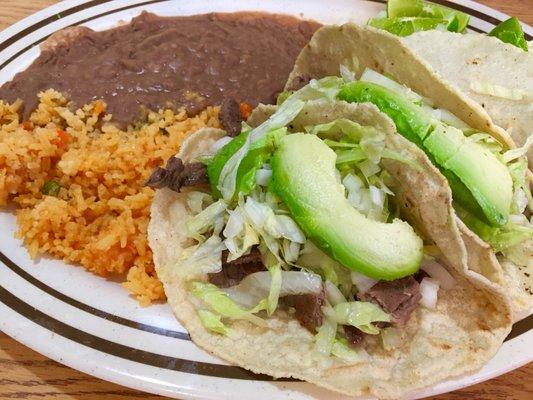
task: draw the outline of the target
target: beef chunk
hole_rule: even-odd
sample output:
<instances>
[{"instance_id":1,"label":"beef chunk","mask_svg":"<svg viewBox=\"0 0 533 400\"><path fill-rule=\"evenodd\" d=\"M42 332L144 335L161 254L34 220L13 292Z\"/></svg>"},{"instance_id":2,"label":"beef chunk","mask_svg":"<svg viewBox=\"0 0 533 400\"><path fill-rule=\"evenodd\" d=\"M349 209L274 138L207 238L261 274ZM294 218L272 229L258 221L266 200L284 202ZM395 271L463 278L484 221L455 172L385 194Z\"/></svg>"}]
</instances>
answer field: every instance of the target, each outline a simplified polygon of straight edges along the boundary
<instances>
[{"instance_id":1,"label":"beef chunk","mask_svg":"<svg viewBox=\"0 0 533 400\"><path fill-rule=\"evenodd\" d=\"M226 249L222 254L222 270L216 273L212 273L208 274L209 282L221 288L225 288L236 285L242 281L247 276L256 272L265 271L266 269L263 264L260 252L256 247L253 247L249 254L243 256L233 261L227 262L228 252Z\"/></svg>"},{"instance_id":2,"label":"beef chunk","mask_svg":"<svg viewBox=\"0 0 533 400\"><path fill-rule=\"evenodd\" d=\"M365 335L365 333L353 326L348 325L344 325L343 327L345 335L349 345L352 347L357 347L361 344L364 339Z\"/></svg>"},{"instance_id":3,"label":"beef chunk","mask_svg":"<svg viewBox=\"0 0 533 400\"><path fill-rule=\"evenodd\" d=\"M393 281L381 281L359 296L359 300L372 302L379 305L383 310L391 315L391 324L398 326L402 326L406 324L411 314L417 306L421 296L418 282L412 277L407 277Z\"/></svg>"},{"instance_id":4,"label":"beef chunk","mask_svg":"<svg viewBox=\"0 0 533 400\"><path fill-rule=\"evenodd\" d=\"M312 80L312 76L308 74L304 74L294 77L290 84L287 88L287 90L291 90L295 91L300 89L305 86Z\"/></svg>"},{"instance_id":5,"label":"beef chunk","mask_svg":"<svg viewBox=\"0 0 533 400\"><path fill-rule=\"evenodd\" d=\"M219 117L222 124L228 135L232 137L237 136L241 131L241 124L243 119L241 115L240 110L239 104L236 100L232 99L225 99L221 105L220 113Z\"/></svg>"},{"instance_id":6,"label":"beef chunk","mask_svg":"<svg viewBox=\"0 0 533 400\"><path fill-rule=\"evenodd\" d=\"M178 192L179 192L182 186L191 186L208 183L207 170L206 166L201 163L192 163L184 164L182 160L172 156L168 161L166 167L164 168L159 167L155 169L145 185L154 188L162 188L167 187L172 190Z\"/></svg>"},{"instance_id":7,"label":"beef chunk","mask_svg":"<svg viewBox=\"0 0 533 400\"><path fill-rule=\"evenodd\" d=\"M322 311L322 307L325 303L326 294L324 288L317 294L308 294L292 295L286 296L281 299L284 305L295 308L295 316L302 326L304 327L314 334L317 328L322 325L324 317Z\"/></svg>"},{"instance_id":8,"label":"beef chunk","mask_svg":"<svg viewBox=\"0 0 533 400\"><path fill-rule=\"evenodd\" d=\"M209 282L221 288L227 288L238 284L247 276L255 272L266 271L261 255L257 247L252 247L250 253L230 262L226 261L229 254L227 250L222 253L222 268L220 272L207 274ZM321 308L325 304L326 294L324 288L317 294L311 294L291 295L280 298L280 303L286 306L295 308L295 316L302 326L309 330L310 332L315 333L317 328L322 325L324 316Z\"/></svg>"}]
</instances>

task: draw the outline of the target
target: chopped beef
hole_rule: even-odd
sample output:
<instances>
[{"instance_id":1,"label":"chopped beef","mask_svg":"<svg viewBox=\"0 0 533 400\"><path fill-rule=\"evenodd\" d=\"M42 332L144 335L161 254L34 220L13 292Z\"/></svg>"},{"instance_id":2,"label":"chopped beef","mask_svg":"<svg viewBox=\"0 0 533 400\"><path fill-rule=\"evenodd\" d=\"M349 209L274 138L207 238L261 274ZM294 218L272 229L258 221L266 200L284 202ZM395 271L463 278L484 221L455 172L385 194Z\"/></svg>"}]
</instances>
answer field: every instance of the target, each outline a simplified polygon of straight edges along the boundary
<instances>
[{"instance_id":1,"label":"chopped beef","mask_svg":"<svg viewBox=\"0 0 533 400\"><path fill-rule=\"evenodd\" d=\"M232 137L237 136L241 131L241 123L243 119L241 115L239 103L233 99L226 98L221 105L220 113L219 117L222 124L228 135Z\"/></svg>"},{"instance_id":2,"label":"chopped beef","mask_svg":"<svg viewBox=\"0 0 533 400\"><path fill-rule=\"evenodd\" d=\"M348 325L344 325L343 327L345 335L349 345L352 347L356 347L360 345L364 339L365 335L365 333L353 326Z\"/></svg>"},{"instance_id":3,"label":"chopped beef","mask_svg":"<svg viewBox=\"0 0 533 400\"><path fill-rule=\"evenodd\" d=\"M229 254L227 250L222 253L222 268L220 272L207 274L209 282L221 288L227 288L238 284L247 276L255 272L266 271L261 255L257 247L252 247L250 253L230 262L226 261ZM288 307L293 307L295 310L295 316L302 326L309 330L310 332L315 333L317 328L322 325L324 316L321 308L325 304L326 298L325 288L324 288L317 294L311 294L291 295L280 298L280 303Z\"/></svg>"},{"instance_id":4,"label":"chopped beef","mask_svg":"<svg viewBox=\"0 0 533 400\"><path fill-rule=\"evenodd\" d=\"M304 74L294 77L293 79L289 86L288 85L287 90L291 90L295 91L300 89L305 86L312 80L312 76L308 74Z\"/></svg>"},{"instance_id":5,"label":"chopped beef","mask_svg":"<svg viewBox=\"0 0 533 400\"><path fill-rule=\"evenodd\" d=\"M207 170L206 166L201 163L192 163L184 164L182 160L172 156L168 161L165 168L159 167L155 169L145 185L154 188L162 188L167 187L172 190L178 192L179 192L182 186L191 186L208 183Z\"/></svg>"},{"instance_id":6,"label":"chopped beef","mask_svg":"<svg viewBox=\"0 0 533 400\"><path fill-rule=\"evenodd\" d=\"M393 281L381 281L359 296L359 300L372 302L379 305L383 310L391 315L391 324L398 326L404 326L408 320L411 314L416 308L421 297L419 283L412 277L407 277Z\"/></svg>"},{"instance_id":7,"label":"chopped beef","mask_svg":"<svg viewBox=\"0 0 533 400\"><path fill-rule=\"evenodd\" d=\"M226 249L222 254L222 268L220 272L208 274L209 282L221 288L225 288L236 285L242 281L247 276L256 272L265 271L266 269L263 264L261 255L257 247L253 247L248 255L244 255L237 259L229 262L227 262L228 252Z\"/></svg>"},{"instance_id":8,"label":"chopped beef","mask_svg":"<svg viewBox=\"0 0 533 400\"><path fill-rule=\"evenodd\" d=\"M308 294L292 295L286 296L281 299L284 305L295 308L295 316L303 327L307 328L311 333L315 333L317 328L322 325L324 317L322 311L322 307L325 303L326 294L324 288L317 294Z\"/></svg>"}]
</instances>

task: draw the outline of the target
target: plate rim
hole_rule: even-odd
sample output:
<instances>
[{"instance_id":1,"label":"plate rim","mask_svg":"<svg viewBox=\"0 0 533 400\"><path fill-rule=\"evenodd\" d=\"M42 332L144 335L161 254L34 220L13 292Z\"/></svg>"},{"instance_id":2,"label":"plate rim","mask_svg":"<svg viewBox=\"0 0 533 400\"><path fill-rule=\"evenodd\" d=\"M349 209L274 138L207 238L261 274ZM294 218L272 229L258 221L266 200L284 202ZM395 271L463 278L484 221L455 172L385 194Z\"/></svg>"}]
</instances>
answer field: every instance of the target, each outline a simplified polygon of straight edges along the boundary
<instances>
[{"instance_id":1,"label":"plate rim","mask_svg":"<svg viewBox=\"0 0 533 400\"><path fill-rule=\"evenodd\" d=\"M14 40L20 32L24 32L32 26L33 21L38 21L48 20L58 13L61 13L68 9L83 6L81 11L83 14L83 9L110 4L121 3L132 4L132 7L138 7L144 4L149 4L164 0L141 1L137 0L126 2L119 0L95 0L91 1L75 0L64 0L29 16L0 32L0 43L8 43L7 47L11 45L10 41L17 42L28 35L24 35L19 39ZM15 334L4 321L0 325L3 331L9 336L38 352L44 354L48 357L73 368L90 374L99 378L126 386L145 391L147 390L145 381L138 381L134 378L128 381L124 379L124 375L116 371L117 375L116 379L110 379L109 376L97 374L94 370L90 372L84 370L83 365L74 366L66 359L61 357L60 354L50 355L48 351L44 351L42 346L36 348L26 340L19 340L20 336ZM434 1L436 2L449 3L453 5L462 4L469 7L474 10L479 10L483 13L497 19L504 19L507 15L490 7L468 0L457 0L453 2L444 0ZM186 398L201 398L192 394L174 392L170 393L165 390L160 391L155 387L150 387L148 391L166 396L179 395L180 397L187 396ZM485 377L482 381L493 378L525 364L533 360L533 354L529 360L524 359L520 365L514 365L502 372L497 371L494 375ZM528 24L522 24L526 33L533 34L533 30ZM378 0L358 0L360 1L383 2ZM533 332L531 331L527 334L533 339ZM449 390L456 390L464 385ZM117 12L113 8L110 13ZM202 398L216 398L203 396ZM0 263L4 264L2 259ZM433 395L438 393L429 393Z\"/></svg>"}]
</instances>

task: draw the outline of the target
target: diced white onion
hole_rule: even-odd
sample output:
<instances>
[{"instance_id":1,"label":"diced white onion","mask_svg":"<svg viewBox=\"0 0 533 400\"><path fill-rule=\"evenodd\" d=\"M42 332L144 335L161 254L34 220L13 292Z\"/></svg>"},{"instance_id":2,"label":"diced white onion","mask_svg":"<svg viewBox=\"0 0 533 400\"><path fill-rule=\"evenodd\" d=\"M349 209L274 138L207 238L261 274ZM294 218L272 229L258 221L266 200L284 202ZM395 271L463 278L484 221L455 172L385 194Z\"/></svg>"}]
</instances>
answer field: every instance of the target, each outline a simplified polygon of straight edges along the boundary
<instances>
[{"instance_id":1,"label":"diced white onion","mask_svg":"<svg viewBox=\"0 0 533 400\"><path fill-rule=\"evenodd\" d=\"M456 282L452 275L440 264L437 261L425 259L421 265L421 269L427 273L430 277L438 281L443 288L447 290L451 289L455 286Z\"/></svg>"},{"instance_id":2,"label":"diced white onion","mask_svg":"<svg viewBox=\"0 0 533 400\"><path fill-rule=\"evenodd\" d=\"M352 283L355 285L360 293L363 293L367 291L379 281L376 280L368 277L360 273L353 271L352 270L351 275Z\"/></svg>"},{"instance_id":3,"label":"diced white onion","mask_svg":"<svg viewBox=\"0 0 533 400\"><path fill-rule=\"evenodd\" d=\"M330 304L333 306L337 305L337 304L346 302L347 300L339 289L339 288L329 281L326 281L325 285L327 298Z\"/></svg>"},{"instance_id":4,"label":"diced white onion","mask_svg":"<svg viewBox=\"0 0 533 400\"><path fill-rule=\"evenodd\" d=\"M433 278L429 278L425 277L420 284L420 288L421 296L420 304L425 307L430 309L434 309L436 307L438 295L439 286L439 282Z\"/></svg>"},{"instance_id":5,"label":"diced white onion","mask_svg":"<svg viewBox=\"0 0 533 400\"><path fill-rule=\"evenodd\" d=\"M283 252L284 258L287 263L295 263L297 260L299 256L300 252L300 244L289 240L284 238L283 243Z\"/></svg>"},{"instance_id":6,"label":"diced white onion","mask_svg":"<svg viewBox=\"0 0 533 400\"><path fill-rule=\"evenodd\" d=\"M243 307L250 308L255 306L260 301L268 296L272 279L269 271L261 271L249 275L242 280L237 286L221 289L228 294L231 299ZM306 294L318 294L322 288L322 281L320 275L299 271L282 271L282 283L279 295L281 297L289 295Z\"/></svg>"},{"instance_id":7,"label":"diced white onion","mask_svg":"<svg viewBox=\"0 0 533 400\"><path fill-rule=\"evenodd\" d=\"M260 186L267 186L269 183L272 175L272 171L269 169L258 169L256 173L256 183Z\"/></svg>"},{"instance_id":8,"label":"diced white onion","mask_svg":"<svg viewBox=\"0 0 533 400\"><path fill-rule=\"evenodd\" d=\"M217 152L223 147L227 144L232 141L233 138L228 136L225 136L223 137L212 144L211 149L211 153L215 153Z\"/></svg>"},{"instance_id":9,"label":"diced white onion","mask_svg":"<svg viewBox=\"0 0 533 400\"><path fill-rule=\"evenodd\" d=\"M424 99L422 97L405 86L400 84L389 78L379 73L374 70L367 68L363 73L360 80L377 84L385 87L390 90L407 98L409 101L416 102L422 101Z\"/></svg>"},{"instance_id":10,"label":"diced white onion","mask_svg":"<svg viewBox=\"0 0 533 400\"><path fill-rule=\"evenodd\" d=\"M349 191L356 191L362 188L363 187L363 183L361 179L357 176L353 174L350 173L346 175L342 181L342 183L346 188Z\"/></svg>"},{"instance_id":11,"label":"diced white onion","mask_svg":"<svg viewBox=\"0 0 533 400\"><path fill-rule=\"evenodd\" d=\"M380 189L372 185L369 186L371 200L378 208L382 209L384 205L385 197L385 192Z\"/></svg>"}]
</instances>

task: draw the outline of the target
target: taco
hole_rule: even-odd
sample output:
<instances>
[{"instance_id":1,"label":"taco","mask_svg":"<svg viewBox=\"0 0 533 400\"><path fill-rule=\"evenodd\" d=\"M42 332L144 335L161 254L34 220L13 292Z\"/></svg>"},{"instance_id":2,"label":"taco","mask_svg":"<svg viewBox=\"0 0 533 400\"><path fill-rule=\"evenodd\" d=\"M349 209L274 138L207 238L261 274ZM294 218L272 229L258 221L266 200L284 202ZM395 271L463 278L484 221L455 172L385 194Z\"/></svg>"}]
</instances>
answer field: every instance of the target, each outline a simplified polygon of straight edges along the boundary
<instances>
[{"instance_id":1,"label":"taco","mask_svg":"<svg viewBox=\"0 0 533 400\"><path fill-rule=\"evenodd\" d=\"M401 40L418 56L425 60L439 76L482 106L495 123L509 133L518 146L524 146L529 137L532 142L531 127L533 123L533 54L511 44L505 43L495 37L472 33L463 35L439 31L428 31L416 33ZM528 154L529 164L533 165L533 148L529 148Z\"/></svg>"},{"instance_id":2,"label":"taco","mask_svg":"<svg viewBox=\"0 0 533 400\"><path fill-rule=\"evenodd\" d=\"M427 63L416 56L398 37L374 28L347 24L342 26L327 26L318 30L298 58L287 85L288 90L309 79L342 75L345 81L338 90L337 99L355 103L372 103L393 120L399 133L424 151L446 179L453 192L453 201L448 202L450 214L458 216L446 227L448 234L444 240L438 232L428 232L430 237L445 255L449 264L461 271L469 270L481 274L504 289L511 297L515 321L530 314L533 306L533 225L530 218L533 205L530 186L530 173L524 148L517 148L508 133L493 122L483 107L448 82L441 79ZM457 255L461 254L457 242L462 241L467 250L467 263ZM424 224L425 229L431 228L431 224Z\"/></svg>"},{"instance_id":3,"label":"taco","mask_svg":"<svg viewBox=\"0 0 533 400\"><path fill-rule=\"evenodd\" d=\"M219 357L257 373L301 379L346 394L394 398L445 379L475 371L493 356L510 330L511 318L507 297L485 277L447 267L443 257L425 231L427 224L460 247L460 257L467 259L464 243L448 233L446 226L454 217L447 202L452 197L443 177L420 149L397 133L392 121L372 104L352 104L335 100L341 78L329 78L312 82L286 98L279 107L261 106L254 111L240 135L230 139L220 130L201 130L190 137L166 169L155 171L156 190L148 233L157 271L174 312L196 344ZM206 180L188 179L201 168L203 163ZM402 209L407 209L413 226L400 218Z\"/></svg>"}]
</instances>

